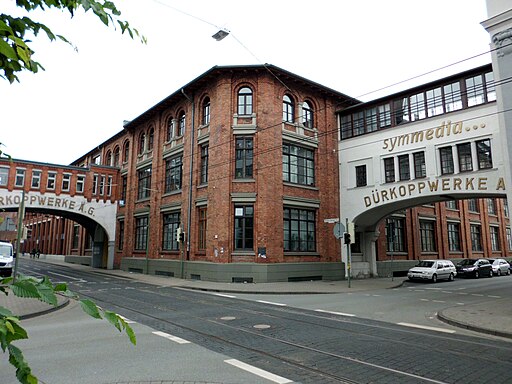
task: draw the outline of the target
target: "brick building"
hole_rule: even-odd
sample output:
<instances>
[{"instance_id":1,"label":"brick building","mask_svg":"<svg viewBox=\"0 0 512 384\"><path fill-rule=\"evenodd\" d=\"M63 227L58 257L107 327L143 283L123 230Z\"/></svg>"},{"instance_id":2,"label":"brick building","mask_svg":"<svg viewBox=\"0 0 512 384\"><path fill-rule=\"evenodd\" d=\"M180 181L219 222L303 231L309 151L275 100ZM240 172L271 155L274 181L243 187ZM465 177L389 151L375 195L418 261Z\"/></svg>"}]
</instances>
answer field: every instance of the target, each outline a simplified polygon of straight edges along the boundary
<instances>
[{"instance_id":1,"label":"brick building","mask_svg":"<svg viewBox=\"0 0 512 384\"><path fill-rule=\"evenodd\" d=\"M266 281L325 278L339 278L343 275L339 263L340 247L332 233L332 225L324 223L324 219L339 217L338 171L336 109L358 102L343 94L271 65L214 67L172 94L130 122L126 122L122 131L73 163L77 167L93 163L119 168L120 203L118 213L115 265L127 270L218 281ZM183 231L183 242L177 242L177 233Z\"/></svg>"}]
</instances>

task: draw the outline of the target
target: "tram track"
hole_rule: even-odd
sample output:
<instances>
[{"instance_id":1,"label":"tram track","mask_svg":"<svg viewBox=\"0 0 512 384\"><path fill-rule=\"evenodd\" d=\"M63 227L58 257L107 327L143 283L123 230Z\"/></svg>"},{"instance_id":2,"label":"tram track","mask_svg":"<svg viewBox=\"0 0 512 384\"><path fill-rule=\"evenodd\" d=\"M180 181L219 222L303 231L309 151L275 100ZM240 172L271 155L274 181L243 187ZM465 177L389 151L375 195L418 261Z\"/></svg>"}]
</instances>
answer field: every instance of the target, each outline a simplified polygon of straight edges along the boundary
<instances>
[{"instance_id":1,"label":"tram track","mask_svg":"<svg viewBox=\"0 0 512 384\"><path fill-rule=\"evenodd\" d=\"M253 353L263 357L275 359L308 374L299 376L307 376L313 374L325 381L336 383L362 383L370 381L362 379L356 379L317 368L310 362L330 360L333 365L342 363L353 367L350 371L357 371L356 365L375 372L369 376L380 377L387 377L391 375L397 379L393 382L443 383L452 381L443 381L379 364L346 354L338 353L286 339L272 334L237 326L206 316L188 315L184 319L173 320L150 313L155 311L160 313L181 311L180 305L165 304L149 304L147 300L142 300L112 292L107 295L119 298L113 301L103 293L87 292L86 296L90 297L123 310L124 316L131 317L126 311L135 314L137 318L142 317L148 319L148 323L174 327L199 335L203 338ZM319 318L324 323L333 319L315 314L309 314L302 310L298 311L288 308L267 308L263 311L239 307L239 300L236 304L226 300L219 301L202 297L191 302L191 295L174 295L173 300L186 301L189 306L215 306L225 311L238 311L249 317L256 316L288 322L292 321L299 322L307 326L318 326ZM284 345L289 350L287 355L303 357L291 359L280 354L238 342L241 334L248 335L255 339L262 339L266 342L259 341L252 343L258 345L269 343L280 345L275 349L280 351ZM214 334L190 325L192 319L199 324L206 322L217 327L228 328L236 337L228 337ZM371 335L373 340L379 340L387 343L392 342L399 346L410 346L410 342L390 339L381 335ZM163 294L157 290L139 289L140 292L164 299L171 299L168 295ZM343 332L352 333L353 338L369 337L367 332L343 329ZM449 354L473 360L474 356L459 350L451 350ZM335 331L340 331L340 320L336 319L335 326L323 323L321 327ZM487 364L496 364L504 362L499 358L485 358ZM490 348L488 344L471 341L474 348ZM341 323L365 327L369 324L358 324L351 320L345 322L341 319ZM400 331L412 335L420 335L423 333L405 329ZM503 353L512 353L512 348L503 348ZM306 315L308 320L298 319L298 315ZM372 326L390 330L390 327L380 325ZM440 340L451 340L441 335L436 336ZM304 383L310 382L315 383L319 381L300 381ZM131 302L133 305L119 303Z\"/></svg>"}]
</instances>

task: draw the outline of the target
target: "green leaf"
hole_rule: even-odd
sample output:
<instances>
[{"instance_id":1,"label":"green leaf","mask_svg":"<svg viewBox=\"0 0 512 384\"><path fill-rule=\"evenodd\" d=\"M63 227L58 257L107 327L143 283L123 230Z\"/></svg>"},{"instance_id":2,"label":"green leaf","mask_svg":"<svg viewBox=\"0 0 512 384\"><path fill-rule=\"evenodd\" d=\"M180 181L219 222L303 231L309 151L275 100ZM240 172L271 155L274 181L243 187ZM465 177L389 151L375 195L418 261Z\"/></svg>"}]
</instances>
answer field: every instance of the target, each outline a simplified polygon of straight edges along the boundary
<instances>
[{"instance_id":1,"label":"green leaf","mask_svg":"<svg viewBox=\"0 0 512 384\"><path fill-rule=\"evenodd\" d=\"M96 304L90 300L88 299L83 299L79 301L82 308L86 313L92 317L99 319L101 319L102 318L98 308Z\"/></svg>"},{"instance_id":2,"label":"green leaf","mask_svg":"<svg viewBox=\"0 0 512 384\"><path fill-rule=\"evenodd\" d=\"M104 311L103 313L106 320L108 321L113 325L121 332L122 330L121 324L119 320L120 319L118 315L116 313L109 311Z\"/></svg>"},{"instance_id":3,"label":"green leaf","mask_svg":"<svg viewBox=\"0 0 512 384\"><path fill-rule=\"evenodd\" d=\"M12 312L8 309L4 307L0 306L0 315L1 317L5 317L14 316Z\"/></svg>"}]
</instances>

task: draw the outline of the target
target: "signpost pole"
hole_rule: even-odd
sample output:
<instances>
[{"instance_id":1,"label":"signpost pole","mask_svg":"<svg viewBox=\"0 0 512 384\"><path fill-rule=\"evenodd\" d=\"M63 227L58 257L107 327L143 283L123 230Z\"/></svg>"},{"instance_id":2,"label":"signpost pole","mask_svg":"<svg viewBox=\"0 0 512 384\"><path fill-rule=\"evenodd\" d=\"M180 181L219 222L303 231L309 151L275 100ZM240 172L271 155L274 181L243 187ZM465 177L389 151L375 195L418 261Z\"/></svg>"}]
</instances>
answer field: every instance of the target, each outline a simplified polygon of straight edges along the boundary
<instances>
[{"instance_id":1,"label":"signpost pole","mask_svg":"<svg viewBox=\"0 0 512 384\"><path fill-rule=\"evenodd\" d=\"M18 212L18 221L17 232L16 251L16 255L14 263L13 281L15 283L17 274L18 266L18 261L20 254L20 247L21 239L23 231L23 223L25 212L25 208L24 204L25 198L25 192L26 191L22 190L21 200Z\"/></svg>"}]
</instances>

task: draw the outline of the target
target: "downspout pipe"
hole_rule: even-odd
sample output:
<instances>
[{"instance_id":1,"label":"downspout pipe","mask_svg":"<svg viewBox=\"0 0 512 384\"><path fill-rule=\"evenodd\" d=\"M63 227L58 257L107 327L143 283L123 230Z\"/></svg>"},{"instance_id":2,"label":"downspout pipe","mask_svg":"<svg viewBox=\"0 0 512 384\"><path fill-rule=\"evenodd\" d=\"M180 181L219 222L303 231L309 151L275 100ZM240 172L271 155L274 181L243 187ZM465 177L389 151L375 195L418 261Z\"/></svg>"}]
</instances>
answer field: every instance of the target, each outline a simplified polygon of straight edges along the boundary
<instances>
[{"instance_id":1,"label":"downspout pipe","mask_svg":"<svg viewBox=\"0 0 512 384\"><path fill-rule=\"evenodd\" d=\"M194 102L193 97L188 96L182 87L181 92L186 99L191 103L191 122L190 145L190 151L191 155L190 158L189 181L188 207L187 222L186 244L187 260L189 259L190 253L190 246L191 226L192 204L193 173L194 165L194 152L195 144L194 146L195 134L195 106ZM183 270L182 272L182 278L183 276Z\"/></svg>"}]
</instances>

